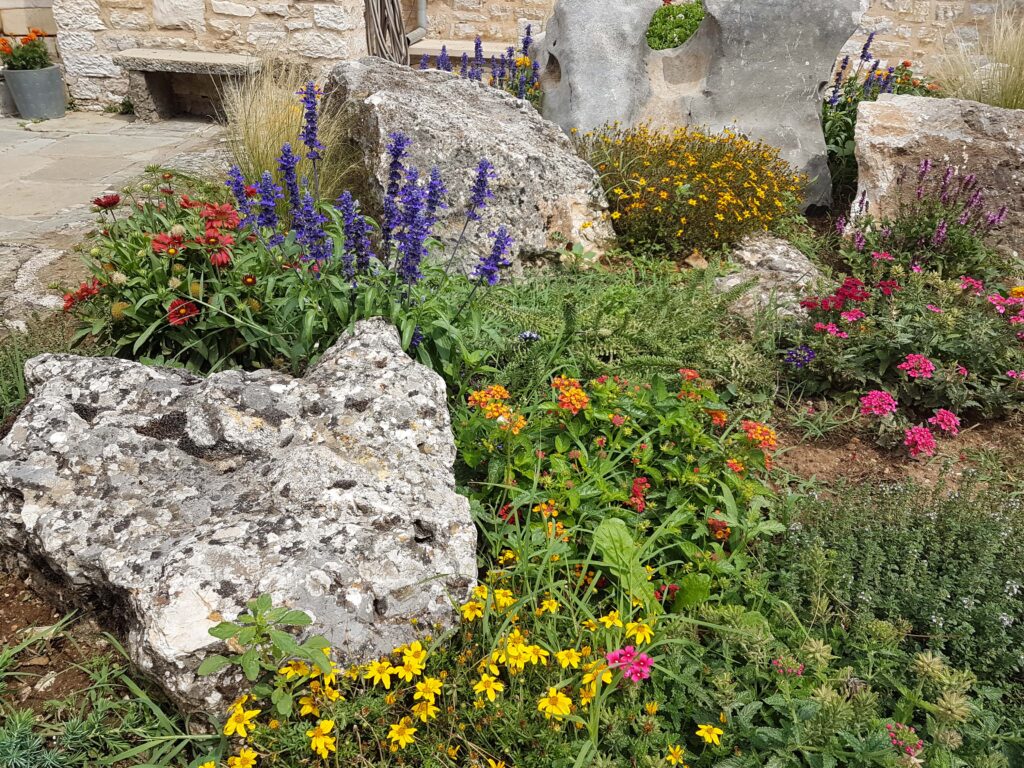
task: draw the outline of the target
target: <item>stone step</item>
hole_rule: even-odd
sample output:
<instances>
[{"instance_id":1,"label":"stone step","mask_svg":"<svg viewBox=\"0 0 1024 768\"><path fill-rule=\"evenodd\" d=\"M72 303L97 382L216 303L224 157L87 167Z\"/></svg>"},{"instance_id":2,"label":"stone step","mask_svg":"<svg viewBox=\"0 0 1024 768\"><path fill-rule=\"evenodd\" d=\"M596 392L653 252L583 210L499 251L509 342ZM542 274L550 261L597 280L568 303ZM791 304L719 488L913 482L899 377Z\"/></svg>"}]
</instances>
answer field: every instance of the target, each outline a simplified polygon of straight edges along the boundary
<instances>
[{"instance_id":1,"label":"stone step","mask_svg":"<svg viewBox=\"0 0 1024 768\"><path fill-rule=\"evenodd\" d=\"M114 62L125 69L147 72L165 72L189 74L230 75L243 75L257 72L260 66L260 60L254 56L226 53L217 53L193 50L174 50L147 48L136 48L122 51L113 55Z\"/></svg>"}]
</instances>

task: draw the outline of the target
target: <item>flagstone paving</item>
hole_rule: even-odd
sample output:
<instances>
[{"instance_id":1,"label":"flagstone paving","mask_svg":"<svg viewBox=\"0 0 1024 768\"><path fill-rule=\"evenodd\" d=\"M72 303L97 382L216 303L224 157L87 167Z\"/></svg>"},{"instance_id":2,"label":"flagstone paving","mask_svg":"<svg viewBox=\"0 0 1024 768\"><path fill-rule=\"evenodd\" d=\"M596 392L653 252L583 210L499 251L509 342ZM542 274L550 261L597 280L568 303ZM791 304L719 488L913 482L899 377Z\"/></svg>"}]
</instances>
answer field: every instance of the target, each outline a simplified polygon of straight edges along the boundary
<instances>
[{"instance_id":1,"label":"flagstone paving","mask_svg":"<svg viewBox=\"0 0 1024 768\"><path fill-rule=\"evenodd\" d=\"M106 192L116 192L139 177L149 165L188 166L193 172L206 163L212 168L219 164L222 128L209 122L187 119L150 123L136 122L125 116L71 111L62 119L33 123L13 118L0 119L0 316L0 328L18 328L34 311L58 308L61 302L52 284L71 284L83 276L77 256L69 251L96 221L89 201Z\"/></svg>"}]
</instances>

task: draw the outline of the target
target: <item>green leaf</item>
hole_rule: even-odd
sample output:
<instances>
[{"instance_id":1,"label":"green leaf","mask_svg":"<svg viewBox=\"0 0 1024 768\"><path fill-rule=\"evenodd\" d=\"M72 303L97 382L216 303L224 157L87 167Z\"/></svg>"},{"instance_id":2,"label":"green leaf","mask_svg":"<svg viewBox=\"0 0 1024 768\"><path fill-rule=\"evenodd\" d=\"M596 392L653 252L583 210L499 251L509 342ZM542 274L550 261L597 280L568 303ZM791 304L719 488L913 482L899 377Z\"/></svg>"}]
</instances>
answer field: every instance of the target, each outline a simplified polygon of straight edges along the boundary
<instances>
[{"instance_id":1,"label":"green leaf","mask_svg":"<svg viewBox=\"0 0 1024 768\"><path fill-rule=\"evenodd\" d=\"M216 654L207 657L200 665L197 671L198 676L205 676L214 674L230 664L232 662L227 657Z\"/></svg>"},{"instance_id":2,"label":"green leaf","mask_svg":"<svg viewBox=\"0 0 1024 768\"><path fill-rule=\"evenodd\" d=\"M707 601L710 595L712 576L702 573L691 573L679 579L679 589L674 603L677 608L693 607Z\"/></svg>"},{"instance_id":3,"label":"green leaf","mask_svg":"<svg viewBox=\"0 0 1024 768\"><path fill-rule=\"evenodd\" d=\"M277 623L287 626L309 626L312 622L312 618L306 613L300 610L288 610Z\"/></svg>"},{"instance_id":4,"label":"green leaf","mask_svg":"<svg viewBox=\"0 0 1024 768\"><path fill-rule=\"evenodd\" d=\"M260 672L260 666L258 652L256 648L249 648L241 657L239 662L245 675L248 680L253 681L257 680Z\"/></svg>"},{"instance_id":5,"label":"green leaf","mask_svg":"<svg viewBox=\"0 0 1024 768\"><path fill-rule=\"evenodd\" d=\"M294 655L299 652L300 648L294 637L288 633L277 629L269 629L268 634L274 646L284 655Z\"/></svg>"},{"instance_id":6,"label":"green leaf","mask_svg":"<svg viewBox=\"0 0 1024 768\"><path fill-rule=\"evenodd\" d=\"M240 625L230 622L222 622L209 629L209 634L219 639L225 640L238 634L241 629Z\"/></svg>"},{"instance_id":7,"label":"green leaf","mask_svg":"<svg viewBox=\"0 0 1024 768\"><path fill-rule=\"evenodd\" d=\"M641 561L639 548L634 541L625 522L618 518L607 518L600 523L594 533L594 544L601 553L610 571L617 579L630 596L644 600L649 605L653 603L653 587L648 579L648 574Z\"/></svg>"}]
</instances>

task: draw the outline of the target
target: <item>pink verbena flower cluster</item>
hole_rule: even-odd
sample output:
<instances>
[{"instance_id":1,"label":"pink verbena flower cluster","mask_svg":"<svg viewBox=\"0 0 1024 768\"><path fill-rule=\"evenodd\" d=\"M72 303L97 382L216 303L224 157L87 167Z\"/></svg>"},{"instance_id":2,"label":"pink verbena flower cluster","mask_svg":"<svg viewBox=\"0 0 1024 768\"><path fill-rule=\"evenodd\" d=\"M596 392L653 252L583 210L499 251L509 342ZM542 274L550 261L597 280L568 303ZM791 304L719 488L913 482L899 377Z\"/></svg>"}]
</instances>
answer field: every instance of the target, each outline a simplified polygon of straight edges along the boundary
<instances>
[{"instance_id":1,"label":"pink verbena flower cluster","mask_svg":"<svg viewBox=\"0 0 1024 768\"><path fill-rule=\"evenodd\" d=\"M936 448L936 442L934 434L926 427L918 425L906 428L904 444L909 450L911 456L916 457L920 455L925 455L930 456L934 455Z\"/></svg>"},{"instance_id":2,"label":"pink verbena flower cluster","mask_svg":"<svg viewBox=\"0 0 1024 768\"><path fill-rule=\"evenodd\" d=\"M645 653L637 653L634 646L628 646L611 652L606 655L609 667L613 669L620 669L625 679L637 683L650 677L653 664L653 659Z\"/></svg>"},{"instance_id":3,"label":"pink verbena flower cluster","mask_svg":"<svg viewBox=\"0 0 1024 768\"><path fill-rule=\"evenodd\" d=\"M860 398L861 407L860 411L862 415L884 416L896 412L898 405L897 400L888 392L881 390L872 390Z\"/></svg>"},{"instance_id":4,"label":"pink verbena flower cluster","mask_svg":"<svg viewBox=\"0 0 1024 768\"><path fill-rule=\"evenodd\" d=\"M934 364L927 356L920 354L913 353L907 355L903 363L899 364L897 368L904 371L911 378L932 378L936 368Z\"/></svg>"},{"instance_id":5,"label":"pink verbena flower cluster","mask_svg":"<svg viewBox=\"0 0 1024 768\"><path fill-rule=\"evenodd\" d=\"M825 323L819 322L814 325L814 331L827 333L838 338L849 338L849 334L847 332L841 331L835 323Z\"/></svg>"},{"instance_id":6,"label":"pink verbena flower cluster","mask_svg":"<svg viewBox=\"0 0 1024 768\"><path fill-rule=\"evenodd\" d=\"M954 436L958 434L961 421L958 416L946 409L938 409L932 417L928 419L928 423L932 424L944 432Z\"/></svg>"}]
</instances>

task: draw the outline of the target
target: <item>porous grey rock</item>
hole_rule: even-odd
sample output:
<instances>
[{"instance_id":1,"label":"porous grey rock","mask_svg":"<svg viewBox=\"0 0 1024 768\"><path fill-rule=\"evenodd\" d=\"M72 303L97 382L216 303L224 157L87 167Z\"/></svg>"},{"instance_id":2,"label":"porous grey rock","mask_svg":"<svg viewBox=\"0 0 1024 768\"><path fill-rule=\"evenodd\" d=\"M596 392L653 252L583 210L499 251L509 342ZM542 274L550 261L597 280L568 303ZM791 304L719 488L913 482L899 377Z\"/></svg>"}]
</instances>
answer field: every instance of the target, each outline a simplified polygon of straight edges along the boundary
<instances>
[{"instance_id":1,"label":"porous grey rock","mask_svg":"<svg viewBox=\"0 0 1024 768\"><path fill-rule=\"evenodd\" d=\"M957 168L961 176L974 173L984 194L984 207L991 211L1007 206L1006 223L993 232L992 242L1008 253L1021 255L1024 251L1024 111L1004 109L966 100L883 94L877 102L862 102L859 108L855 144L859 183L858 198L863 195L870 213L883 216L896 211L902 194L914 194L915 184L898 185L900 175L914 175L923 160L929 160L940 174L947 165Z\"/></svg>"},{"instance_id":2,"label":"porous grey rock","mask_svg":"<svg viewBox=\"0 0 1024 768\"><path fill-rule=\"evenodd\" d=\"M792 315L802 311L799 306L800 299L809 292L812 285L822 279L821 273L805 255L786 240L766 234L746 237L729 256L729 260L738 269L716 280L716 287L725 293L742 285L750 286L732 303L733 311L751 319L760 309L773 308L781 315Z\"/></svg>"},{"instance_id":3,"label":"porous grey rock","mask_svg":"<svg viewBox=\"0 0 1024 768\"><path fill-rule=\"evenodd\" d=\"M269 592L277 603L307 610L345 662L373 658L414 637L410 619L449 627L454 619L451 603L465 598L475 578L475 532L467 500L455 492L452 468L455 452L441 377L404 355L395 328L380 319L361 322L300 379L272 371L218 373L204 380L180 370L155 368L117 359L43 355L25 365L32 398L0 444L0 548L56 573L78 599L113 612L126 629L126 647L133 661L151 673L173 699L185 708L220 707L233 692L193 673L216 642L207 632L221 616L234 617L246 599Z\"/></svg>"},{"instance_id":4,"label":"porous grey rock","mask_svg":"<svg viewBox=\"0 0 1024 768\"><path fill-rule=\"evenodd\" d=\"M601 217L607 206L597 173L575 153L570 141L555 124L545 121L530 104L500 90L438 70L420 71L372 57L335 66L327 82L325 99L346 101L355 112L350 131L375 182L373 192L380 199L387 184L389 159L386 150L389 133L400 131L413 140L408 161L425 175L436 165L451 192L449 209L444 212L435 231L449 248L458 240L465 220L464 212L479 159L486 158L492 162L498 175L492 186L495 195L483 212L483 220L468 227L462 251L467 264L492 247L488 234L502 224L510 230L519 256L530 256L566 247L555 235L597 251L614 236L609 223Z\"/></svg>"},{"instance_id":5,"label":"porous grey rock","mask_svg":"<svg viewBox=\"0 0 1024 768\"><path fill-rule=\"evenodd\" d=\"M783 158L810 178L804 202L825 205L831 203L831 183L820 116L822 95L837 54L856 29L867 6L866 0L705 0L705 19L695 34L679 48L652 52L646 41L647 28L661 0L559 0L548 24L540 55L545 116L568 129L591 130L616 121L628 126L647 121L655 126L698 125L717 131L729 128L780 148Z\"/></svg>"}]
</instances>

